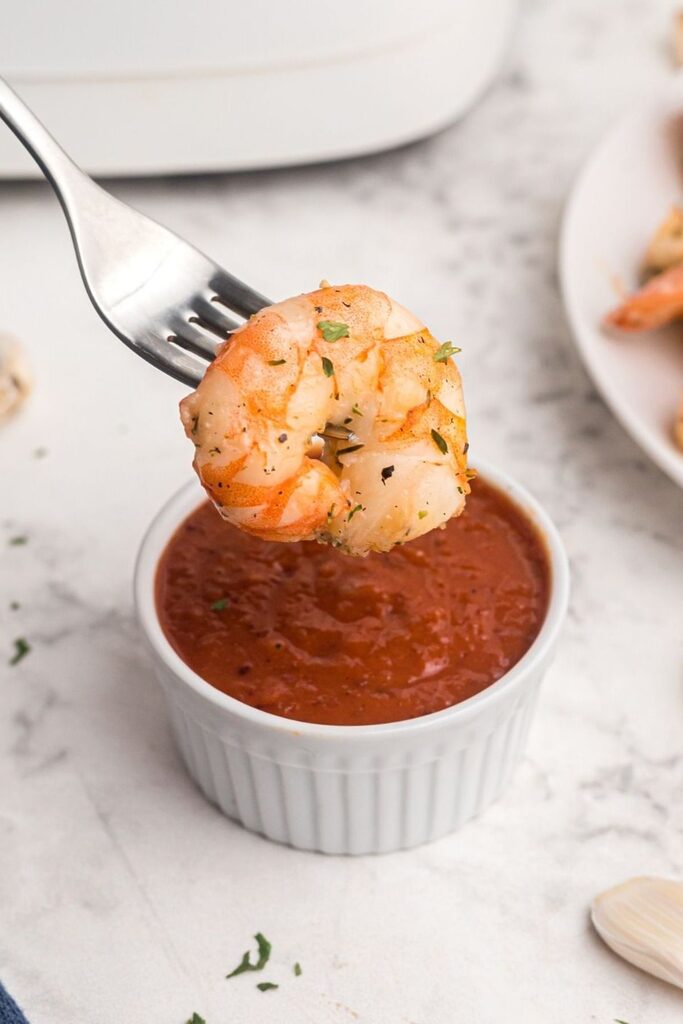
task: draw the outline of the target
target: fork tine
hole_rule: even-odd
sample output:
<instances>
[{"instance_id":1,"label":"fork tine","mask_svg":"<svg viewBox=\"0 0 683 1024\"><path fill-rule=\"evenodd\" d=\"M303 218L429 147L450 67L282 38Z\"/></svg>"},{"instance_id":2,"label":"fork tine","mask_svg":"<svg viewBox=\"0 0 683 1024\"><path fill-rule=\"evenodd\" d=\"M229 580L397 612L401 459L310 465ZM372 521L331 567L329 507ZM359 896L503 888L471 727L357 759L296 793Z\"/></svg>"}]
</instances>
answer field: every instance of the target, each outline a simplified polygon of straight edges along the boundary
<instances>
[{"instance_id":1,"label":"fork tine","mask_svg":"<svg viewBox=\"0 0 683 1024\"><path fill-rule=\"evenodd\" d=\"M166 339L149 334L133 344L126 337L119 335L124 342L149 363L181 382L192 388L196 388L203 377L207 367L205 362L176 347Z\"/></svg>"},{"instance_id":2,"label":"fork tine","mask_svg":"<svg viewBox=\"0 0 683 1024\"><path fill-rule=\"evenodd\" d=\"M214 358L221 339L211 330L205 326L195 316L185 320L180 317L171 321L171 329L170 334L173 338L175 344L210 361ZM226 335L222 340L228 340Z\"/></svg>"},{"instance_id":3,"label":"fork tine","mask_svg":"<svg viewBox=\"0 0 683 1024\"><path fill-rule=\"evenodd\" d=\"M239 321L227 315L223 304L203 296L197 296L192 304L196 313L205 324L219 334L224 339L241 325Z\"/></svg>"},{"instance_id":4,"label":"fork tine","mask_svg":"<svg viewBox=\"0 0 683 1024\"><path fill-rule=\"evenodd\" d=\"M233 311L247 318L264 307L272 304L270 300L254 290L226 271L218 267L210 282L210 286L215 292L220 302Z\"/></svg>"}]
</instances>

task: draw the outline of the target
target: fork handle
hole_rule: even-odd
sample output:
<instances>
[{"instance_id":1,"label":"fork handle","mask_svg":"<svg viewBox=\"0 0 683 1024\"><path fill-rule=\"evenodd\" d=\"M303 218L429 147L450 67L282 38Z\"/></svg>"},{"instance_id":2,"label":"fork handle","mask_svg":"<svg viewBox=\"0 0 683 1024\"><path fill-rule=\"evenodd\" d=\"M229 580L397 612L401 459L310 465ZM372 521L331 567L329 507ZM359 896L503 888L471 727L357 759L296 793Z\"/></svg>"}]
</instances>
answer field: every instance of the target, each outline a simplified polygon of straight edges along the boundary
<instances>
[{"instance_id":1,"label":"fork handle","mask_svg":"<svg viewBox=\"0 0 683 1024\"><path fill-rule=\"evenodd\" d=\"M78 209L83 209L84 204L90 205L106 194L89 176L85 174L60 146L31 110L14 91L4 79L0 77L0 119L6 123L36 162L54 190L61 204L76 244L76 218Z\"/></svg>"}]
</instances>

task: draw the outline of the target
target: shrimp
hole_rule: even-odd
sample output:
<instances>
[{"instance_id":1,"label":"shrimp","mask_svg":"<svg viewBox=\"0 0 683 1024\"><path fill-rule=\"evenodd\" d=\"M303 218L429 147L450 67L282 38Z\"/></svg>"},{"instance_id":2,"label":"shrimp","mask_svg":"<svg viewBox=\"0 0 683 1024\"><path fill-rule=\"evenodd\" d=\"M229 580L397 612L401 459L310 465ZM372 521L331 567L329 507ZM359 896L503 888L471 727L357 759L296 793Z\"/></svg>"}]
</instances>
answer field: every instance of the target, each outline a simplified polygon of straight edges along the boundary
<instances>
[{"instance_id":1,"label":"shrimp","mask_svg":"<svg viewBox=\"0 0 683 1024\"><path fill-rule=\"evenodd\" d=\"M629 296L615 309L606 316L604 322L606 326L629 332L650 331L683 317L683 263L675 265L651 278L644 286Z\"/></svg>"},{"instance_id":2,"label":"shrimp","mask_svg":"<svg viewBox=\"0 0 683 1024\"><path fill-rule=\"evenodd\" d=\"M680 402L674 423L673 431L674 439L679 449L683 452L683 397Z\"/></svg>"},{"instance_id":3,"label":"shrimp","mask_svg":"<svg viewBox=\"0 0 683 1024\"><path fill-rule=\"evenodd\" d=\"M185 432L195 445L194 465L202 484L224 518L242 530L266 540L293 541L312 539L333 545L350 554L363 556L372 551L387 551L446 522L463 511L469 488L465 411L460 374L451 356L455 350L449 342L441 346L415 316L384 294L362 285L327 286L256 312L221 348L197 389L180 403ZM336 426L353 432L350 440L329 437ZM325 431L323 450L314 438Z\"/></svg>"},{"instance_id":4,"label":"shrimp","mask_svg":"<svg viewBox=\"0 0 683 1024\"><path fill-rule=\"evenodd\" d=\"M683 209L679 206L673 206L666 218L660 225L651 240L645 254L643 262L643 269L646 274L659 273L683 261Z\"/></svg>"}]
</instances>

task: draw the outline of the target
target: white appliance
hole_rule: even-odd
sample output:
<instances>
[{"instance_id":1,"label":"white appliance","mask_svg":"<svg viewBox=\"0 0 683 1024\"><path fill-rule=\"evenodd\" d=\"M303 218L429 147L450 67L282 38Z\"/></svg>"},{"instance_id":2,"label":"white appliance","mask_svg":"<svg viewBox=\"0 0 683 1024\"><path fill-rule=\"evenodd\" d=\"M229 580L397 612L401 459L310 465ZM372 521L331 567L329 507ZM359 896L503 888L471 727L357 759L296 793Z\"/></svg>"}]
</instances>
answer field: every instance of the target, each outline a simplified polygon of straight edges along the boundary
<instances>
[{"instance_id":1,"label":"white appliance","mask_svg":"<svg viewBox=\"0 0 683 1024\"><path fill-rule=\"evenodd\" d=\"M388 148L428 135L460 115L491 80L500 61L512 21L514 0L217 0L3 0L3 30L0 36L0 73L9 80L78 161L90 172L107 175L157 174L246 169L334 159ZM0 177L34 177L38 172L10 132L0 126Z\"/></svg>"}]
</instances>

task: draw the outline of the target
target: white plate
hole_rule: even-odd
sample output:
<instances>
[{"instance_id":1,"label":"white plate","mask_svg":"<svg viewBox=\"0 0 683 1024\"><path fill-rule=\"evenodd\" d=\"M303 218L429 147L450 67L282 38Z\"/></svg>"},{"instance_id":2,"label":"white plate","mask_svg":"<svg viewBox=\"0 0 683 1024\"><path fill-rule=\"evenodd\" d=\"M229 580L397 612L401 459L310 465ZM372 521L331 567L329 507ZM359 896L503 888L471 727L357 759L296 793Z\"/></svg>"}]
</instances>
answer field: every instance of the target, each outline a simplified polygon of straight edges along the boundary
<instances>
[{"instance_id":1,"label":"white plate","mask_svg":"<svg viewBox=\"0 0 683 1024\"><path fill-rule=\"evenodd\" d=\"M672 438L672 423L683 394L683 325L679 323L659 332L613 337L601 328L601 319L619 300L618 285L632 288L637 284L639 267L646 244L674 202L683 203L683 73L676 76L662 93L629 112L604 138L579 174L565 210L560 246L559 267L565 305L576 343L592 379L617 418L640 446L676 483L683 488L683 456Z\"/></svg>"}]
</instances>

